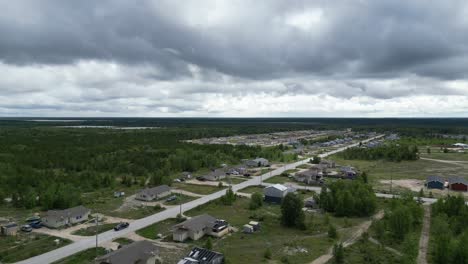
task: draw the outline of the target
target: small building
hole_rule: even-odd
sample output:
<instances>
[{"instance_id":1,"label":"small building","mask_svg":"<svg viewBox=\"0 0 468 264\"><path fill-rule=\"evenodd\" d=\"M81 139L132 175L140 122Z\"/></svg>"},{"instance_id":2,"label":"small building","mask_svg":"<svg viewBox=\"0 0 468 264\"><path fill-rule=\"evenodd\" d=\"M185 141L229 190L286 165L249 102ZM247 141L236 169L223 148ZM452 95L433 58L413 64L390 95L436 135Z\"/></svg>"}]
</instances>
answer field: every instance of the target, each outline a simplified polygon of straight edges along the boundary
<instances>
[{"instance_id":1,"label":"small building","mask_svg":"<svg viewBox=\"0 0 468 264\"><path fill-rule=\"evenodd\" d=\"M301 172L296 173L293 177L296 181L304 183L309 185L318 184L322 184L323 182L322 177L323 179L323 172L318 169L314 168L311 168L311 169Z\"/></svg>"},{"instance_id":2,"label":"small building","mask_svg":"<svg viewBox=\"0 0 468 264\"><path fill-rule=\"evenodd\" d=\"M161 185L156 187L151 188L147 188L139 191L136 195L135 199L145 201L151 201L163 198L171 194L171 189L169 186L165 185Z\"/></svg>"},{"instance_id":3,"label":"small building","mask_svg":"<svg viewBox=\"0 0 468 264\"><path fill-rule=\"evenodd\" d=\"M452 190L457 191L461 191L465 192L468 191L468 182L466 179L458 177L453 177L449 179L449 188Z\"/></svg>"},{"instance_id":4,"label":"small building","mask_svg":"<svg viewBox=\"0 0 468 264\"><path fill-rule=\"evenodd\" d=\"M195 241L199 239L205 235L209 235L215 237L221 237L229 232L229 226L227 222L223 220L217 219L207 214L196 216L172 227L173 235L173 240L176 241L182 242L189 238Z\"/></svg>"},{"instance_id":5,"label":"small building","mask_svg":"<svg viewBox=\"0 0 468 264\"><path fill-rule=\"evenodd\" d=\"M220 264L224 263L224 258L223 254L206 249L197 247L194 247L189 253L186 257L179 261L177 264Z\"/></svg>"},{"instance_id":6,"label":"small building","mask_svg":"<svg viewBox=\"0 0 468 264\"><path fill-rule=\"evenodd\" d=\"M247 224L243 226L243 233L245 233L249 234L254 233L254 229L253 226L252 226L248 224Z\"/></svg>"},{"instance_id":7,"label":"small building","mask_svg":"<svg viewBox=\"0 0 468 264\"><path fill-rule=\"evenodd\" d=\"M185 171L181 173L181 179L191 179L192 177L192 173L187 171Z\"/></svg>"},{"instance_id":8,"label":"small building","mask_svg":"<svg viewBox=\"0 0 468 264\"><path fill-rule=\"evenodd\" d=\"M125 192L119 191L115 191L114 193L114 197L117 198L125 196Z\"/></svg>"},{"instance_id":9,"label":"small building","mask_svg":"<svg viewBox=\"0 0 468 264\"><path fill-rule=\"evenodd\" d=\"M281 203L281 202L284 196L285 197L288 192L288 188L285 186L281 184L275 184L264 188L265 201L267 202L274 203Z\"/></svg>"},{"instance_id":10,"label":"small building","mask_svg":"<svg viewBox=\"0 0 468 264\"><path fill-rule=\"evenodd\" d=\"M355 179L357 177L357 173L353 167L347 166L342 166L340 170L340 171L342 178L347 179Z\"/></svg>"},{"instance_id":11,"label":"small building","mask_svg":"<svg viewBox=\"0 0 468 264\"><path fill-rule=\"evenodd\" d=\"M50 228L59 228L68 225L76 224L82 222L87 221L90 213L89 209L83 206L79 206L63 210L51 210L47 211L46 216L42 218L42 224Z\"/></svg>"},{"instance_id":12,"label":"small building","mask_svg":"<svg viewBox=\"0 0 468 264\"><path fill-rule=\"evenodd\" d=\"M327 168L335 168L336 166L335 162L330 160L321 160L319 164L327 166L325 167Z\"/></svg>"},{"instance_id":13,"label":"small building","mask_svg":"<svg viewBox=\"0 0 468 264\"><path fill-rule=\"evenodd\" d=\"M17 224L13 222L8 222L10 223L2 224L1 227L1 234L5 236L14 236L16 235L18 230L18 226Z\"/></svg>"},{"instance_id":14,"label":"small building","mask_svg":"<svg viewBox=\"0 0 468 264\"><path fill-rule=\"evenodd\" d=\"M201 180L210 181L218 181L223 179L226 178L226 171L225 171L222 169L217 169L213 170L208 174L200 177Z\"/></svg>"},{"instance_id":15,"label":"small building","mask_svg":"<svg viewBox=\"0 0 468 264\"><path fill-rule=\"evenodd\" d=\"M249 225L253 227L254 231L259 231L261 226L260 227L260 223L256 221L251 221L250 220Z\"/></svg>"},{"instance_id":16,"label":"small building","mask_svg":"<svg viewBox=\"0 0 468 264\"><path fill-rule=\"evenodd\" d=\"M251 167L262 167L269 166L269 161L267 159L263 158L257 158L255 159L246 161L246 166Z\"/></svg>"},{"instance_id":17,"label":"small building","mask_svg":"<svg viewBox=\"0 0 468 264\"><path fill-rule=\"evenodd\" d=\"M426 187L429 189L439 189L443 190L445 185L445 182L441 177L437 176L428 176L426 182Z\"/></svg>"},{"instance_id":18,"label":"small building","mask_svg":"<svg viewBox=\"0 0 468 264\"><path fill-rule=\"evenodd\" d=\"M131 263L146 264L154 264L159 257L159 248L149 241L143 240L126 245L115 251L113 251L103 256L98 257L95 263L104 264L127 264Z\"/></svg>"}]
</instances>

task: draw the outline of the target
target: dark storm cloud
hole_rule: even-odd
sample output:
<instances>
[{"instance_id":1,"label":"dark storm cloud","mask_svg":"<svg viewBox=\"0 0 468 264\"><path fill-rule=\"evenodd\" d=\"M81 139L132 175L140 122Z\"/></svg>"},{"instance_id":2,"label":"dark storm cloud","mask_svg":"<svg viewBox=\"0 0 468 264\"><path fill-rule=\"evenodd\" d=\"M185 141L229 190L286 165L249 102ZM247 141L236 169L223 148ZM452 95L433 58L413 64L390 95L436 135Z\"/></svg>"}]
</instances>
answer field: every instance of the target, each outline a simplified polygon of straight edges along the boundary
<instances>
[{"instance_id":1,"label":"dark storm cloud","mask_svg":"<svg viewBox=\"0 0 468 264\"><path fill-rule=\"evenodd\" d=\"M125 1L50 1L11 1L4 3L3 14L0 20L0 34L7 37L0 38L0 59L9 64L66 64L88 59L112 61L129 64L151 64L160 68L160 73L150 77L169 80L191 75L186 64L192 64L229 75L250 79L282 78L297 75L337 76L392 77L407 73L445 78L465 77L465 71L460 70L467 62L466 58L454 66L450 60L467 54L467 25L459 21L464 1L353 1L347 2L317 1L291 1L286 4L273 1L268 5L247 3L236 10L232 10L234 18L226 23L220 20L205 26L203 16L214 15L217 10L207 2L206 9L214 8L212 12L193 13L194 17L200 16L200 25L187 23L183 8L164 1L140 1L136 3ZM322 14L315 24L304 30L282 23L290 16L305 10L320 8Z\"/></svg>"}]
</instances>

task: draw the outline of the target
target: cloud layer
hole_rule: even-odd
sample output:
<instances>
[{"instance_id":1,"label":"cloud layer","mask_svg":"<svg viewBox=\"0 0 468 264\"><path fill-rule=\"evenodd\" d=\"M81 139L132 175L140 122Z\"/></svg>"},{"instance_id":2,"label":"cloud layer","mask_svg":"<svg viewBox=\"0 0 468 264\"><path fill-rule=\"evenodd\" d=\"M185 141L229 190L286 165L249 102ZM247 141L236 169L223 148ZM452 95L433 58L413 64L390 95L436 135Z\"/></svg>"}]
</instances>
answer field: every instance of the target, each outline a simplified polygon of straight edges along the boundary
<instances>
[{"instance_id":1,"label":"cloud layer","mask_svg":"<svg viewBox=\"0 0 468 264\"><path fill-rule=\"evenodd\" d=\"M20 1L5 2L0 19L0 114L6 116L331 116L467 116L468 110L468 5L465 1L364 1L183 1L139 1L135 4L127 1Z\"/></svg>"}]
</instances>

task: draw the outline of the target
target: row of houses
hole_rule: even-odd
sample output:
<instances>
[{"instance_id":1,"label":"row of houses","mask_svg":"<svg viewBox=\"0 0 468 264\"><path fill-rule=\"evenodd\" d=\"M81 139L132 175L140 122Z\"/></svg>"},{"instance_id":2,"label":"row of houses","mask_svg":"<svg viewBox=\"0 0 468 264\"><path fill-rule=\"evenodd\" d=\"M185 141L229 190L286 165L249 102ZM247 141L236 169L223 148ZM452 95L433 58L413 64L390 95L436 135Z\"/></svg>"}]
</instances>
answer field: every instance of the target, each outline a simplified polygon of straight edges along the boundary
<instances>
[{"instance_id":1,"label":"row of houses","mask_svg":"<svg viewBox=\"0 0 468 264\"><path fill-rule=\"evenodd\" d=\"M426 184L425 184L428 189L439 189L443 190L443 189L447 188L454 191L461 191L465 192L468 191L468 180L458 177L452 177L447 180L447 181L441 177L439 176L428 176L426 180Z\"/></svg>"}]
</instances>

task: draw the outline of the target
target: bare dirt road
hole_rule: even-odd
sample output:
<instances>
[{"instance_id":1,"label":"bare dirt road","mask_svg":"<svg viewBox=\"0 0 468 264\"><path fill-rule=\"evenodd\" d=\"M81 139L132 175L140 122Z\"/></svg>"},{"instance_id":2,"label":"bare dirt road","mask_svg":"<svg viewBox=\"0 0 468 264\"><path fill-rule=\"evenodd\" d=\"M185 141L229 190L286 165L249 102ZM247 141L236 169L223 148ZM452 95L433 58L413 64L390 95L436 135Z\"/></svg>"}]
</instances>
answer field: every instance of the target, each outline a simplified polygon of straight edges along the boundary
<instances>
[{"instance_id":1,"label":"bare dirt road","mask_svg":"<svg viewBox=\"0 0 468 264\"><path fill-rule=\"evenodd\" d=\"M417 264L427 264L427 256L428 246L430 234L430 225L431 211L430 206L424 206L424 210L423 225L420 239L419 244L419 250L417 260Z\"/></svg>"},{"instance_id":2,"label":"bare dirt road","mask_svg":"<svg viewBox=\"0 0 468 264\"><path fill-rule=\"evenodd\" d=\"M366 221L359 225L359 226L355 232L353 233L351 237L344 241L343 242L343 247L347 247L355 243L361 237L363 233L367 231L371 225L373 220L378 220L382 219L384 215L384 211L379 211L378 213L373 216L371 220ZM333 258L333 247L330 247L327 253L323 255L316 259L312 262L309 264L325 264L330 260Z\"/></svg>"}]
</instances>

